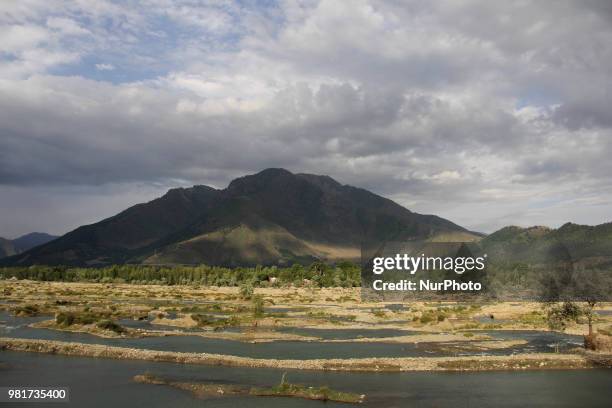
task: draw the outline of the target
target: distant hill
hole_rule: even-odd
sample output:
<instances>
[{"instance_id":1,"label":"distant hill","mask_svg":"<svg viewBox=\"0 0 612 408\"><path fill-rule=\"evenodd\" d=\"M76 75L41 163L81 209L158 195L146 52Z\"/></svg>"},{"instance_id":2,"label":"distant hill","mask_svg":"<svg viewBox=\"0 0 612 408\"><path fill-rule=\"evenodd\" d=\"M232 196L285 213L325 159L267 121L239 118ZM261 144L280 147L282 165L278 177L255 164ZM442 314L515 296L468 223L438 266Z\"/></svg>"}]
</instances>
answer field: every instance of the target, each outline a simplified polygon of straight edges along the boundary
<instances>
[{"instance_id":1,"label":"distant hill","mask_svg":"<svg viewBox=\"0 0 612 408\"><path fill-rule=\"evenodd\" d=\"M13 240L13 243L17 252L19 253L24 252L30 249L35 247L47 243L59 237L45 233L37 232L33 232L24 235L18 238Z\"/></svg>"},{"instance_id":2,"label":"distant hill","mask_svg":"<svg viewBox=\"0 0 612 408\"><path fill-rule=\"evenodd\" d=\"M134 206L114 216L94 224L83 226L53 241L2 261L3 264L19 265L42 264L97 265L132 262L154 264L193 264L202 263L227 266L264 264L283 264L316 260L355 259L359 257L360 244L365 239L419 239L442 240L448 239L477 240L481 237L441 217L414 213L390 200L363 189L341 184L330 177L307 174L295 174L283 169L269 169L233 180L227 188L220 190L205 186L172 189L163 196L150 202Z\"/></svg>"},{"instance_id":3,"label":"distant hill","mask_svg":"<svg viewBox=\"0 0 612 408\"><path fill-rule=\"evenodd\" d=\"M9 240L4 238L0 238L0 258L6 257L21 253L35 247L46 243L59 237L44 233L34 232L22 236L13 240Z\"/></svg>"},{"instance_id":4,"label":"distant hill","mask_svg":"<svg viewBox=\"0 0 612 408\"><path fill-rule=\"evenodd\" d=\"M566 222L562 227L555 229L538 226L526 228L511 226L503 228L487 236L481 240L480 244L487 253L491 261L502 262L518 262L538 264L562 261L569 261L584 265L612 265L612 223L607 223L595 226L580 225Z\"/></svg>"}]
</instances>

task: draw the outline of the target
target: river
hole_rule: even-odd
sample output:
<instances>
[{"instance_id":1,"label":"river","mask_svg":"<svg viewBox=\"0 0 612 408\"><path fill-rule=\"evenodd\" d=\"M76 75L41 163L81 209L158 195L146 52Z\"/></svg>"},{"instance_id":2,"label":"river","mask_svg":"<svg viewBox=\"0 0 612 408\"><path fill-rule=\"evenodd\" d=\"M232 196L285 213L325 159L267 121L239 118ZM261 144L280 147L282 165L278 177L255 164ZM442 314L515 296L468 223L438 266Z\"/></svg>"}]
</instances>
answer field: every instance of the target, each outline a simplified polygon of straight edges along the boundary
<instances>
[{"instance_id":1,"label":"river","mask_svg":"<svg viewBox=\"0 0 612 408\"><path fill-rule=\"evenodd\" d=\"M612 370L596 370L446 373L434 372L394 373L348 373L286 370L289 382L311 385L327 385L334 389L367 394L365 407L433 407L444 408L479 407L523 407L532 406L557 408L570 407L609 407L612 399ZM259 386L270 386L279 382L282 372L274 369L263 369L186 365L140 361L113 360L0 351L0 386L70 386L70 406L81 407L211 407L234 407L238 406L259 407L345 407L347 405L286 398L248 397L225 397L209 399L204 402L196 399L190 393L165 386L133 383L132 376L146 372L176 380L243 384ZM39 406L21 403L17 407Z\"/></svg>"}]
</instances>

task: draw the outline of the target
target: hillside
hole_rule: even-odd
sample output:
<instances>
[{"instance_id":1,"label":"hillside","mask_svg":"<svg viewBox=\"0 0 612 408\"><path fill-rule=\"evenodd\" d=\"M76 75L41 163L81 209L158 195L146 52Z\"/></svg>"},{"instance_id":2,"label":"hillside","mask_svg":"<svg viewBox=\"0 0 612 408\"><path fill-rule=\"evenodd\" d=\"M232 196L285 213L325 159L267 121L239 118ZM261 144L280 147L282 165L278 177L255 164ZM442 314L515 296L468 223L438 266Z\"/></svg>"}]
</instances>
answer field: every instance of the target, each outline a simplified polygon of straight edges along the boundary
<instances>
[{"instance_id":1,"label":"hillside","mask_svg":"<svg viewBox=\"0 0 612 408\"><path fill-rule=\"evenodd\" d=\"M283 264L316 260L358 259L361 242L366 239L440 239L445 236L460 236L467 240L478 239L476 235L449 221L433 215L423 215L412 212L390 200L363 189L341 184L329 177L306 174L295 174L283 169L268 169L259 173L235 179L224 189L220 190L205 186L173 189L161 197L150 202L134 206L114 216L94 224L80 227L58 239L19 255L6 259L1 263L15 265L49 264L94 265L131 262L155 264L203 263L228 266L264 264Z\"/></svg>"},{"instance_id":2,"label":"hillside","mask_svg":"<svg viewBox=\"0 0 612 408\"><path fill-rule=\"evenodd\" d=\"M480 244L488 254L490 261L514 263L518 262L529 263L546 263L564 261L569 261L585 265L603 265L612 264L612 223L607 223L595 226L580 225L571 223L567 223L557 229L553 229L539 226L524 228L513 226L503 228L483 238Z\"/></svg>"}]
</instances>

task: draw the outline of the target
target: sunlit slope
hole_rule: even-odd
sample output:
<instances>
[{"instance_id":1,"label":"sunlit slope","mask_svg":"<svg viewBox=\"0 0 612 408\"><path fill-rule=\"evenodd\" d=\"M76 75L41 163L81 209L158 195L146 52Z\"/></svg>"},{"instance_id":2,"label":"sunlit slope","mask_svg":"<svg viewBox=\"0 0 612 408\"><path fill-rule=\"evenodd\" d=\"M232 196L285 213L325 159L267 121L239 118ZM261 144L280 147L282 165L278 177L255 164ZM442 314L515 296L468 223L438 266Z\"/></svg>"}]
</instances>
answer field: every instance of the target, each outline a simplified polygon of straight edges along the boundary
<instances>
[{"instance_id":1,"label":"sunlit slope","mask_svg":"<svg viewBox=\"0 0 612 408\"><path fill-rule=\"evenodd\" d=\"M171 264L186 263L190 264L206 262L211 264L232 266L245 265L271 264L286 265L294 263L307 263L320 259L349 259L357 261L360 255L359 248L312 244L297 238L282 227L270 225L262 228L256 228L242 224L238 226L225 228L170 245L159 250L143 261L147 264Z\"/></svg>"}]
</instances>

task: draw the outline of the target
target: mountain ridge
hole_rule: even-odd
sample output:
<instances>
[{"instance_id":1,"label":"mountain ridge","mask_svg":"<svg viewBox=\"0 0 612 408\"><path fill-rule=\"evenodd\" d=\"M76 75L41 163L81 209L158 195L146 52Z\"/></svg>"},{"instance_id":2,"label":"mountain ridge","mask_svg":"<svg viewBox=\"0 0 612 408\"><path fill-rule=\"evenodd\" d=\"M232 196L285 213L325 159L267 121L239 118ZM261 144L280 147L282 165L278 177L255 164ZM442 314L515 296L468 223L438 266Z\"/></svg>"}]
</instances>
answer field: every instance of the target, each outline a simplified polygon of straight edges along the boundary
<instances>
[{"instance_id":1,"label":"mountain ridge","mask_svg":"<svg viewBox=\"0 0 612 408\"><path fill-rule=\"evenodd\" d=\"M390 200L363 189L342 184L330 177L302 173L294 174L284 169L273 168L232 180L224 190L200 185L187 188L176 188L149 202L135 205L113 216L96 223L82 226L55 240L29 251L3 260L2 264L27 265L38 263L49 264L91 265L132 262L139 263L207 263L233 266L247 264L280 264L298 261L329 260L351 253L357 257L360 244L365 239L427 239L443 234L460 233L471 239L478 239L477 235L460 226L440 217L415 213ZM178 262L186 259L190 262Z\"/></svg>"}]
</instances>

